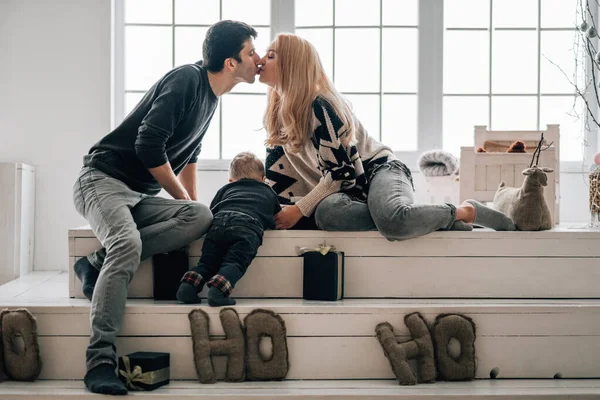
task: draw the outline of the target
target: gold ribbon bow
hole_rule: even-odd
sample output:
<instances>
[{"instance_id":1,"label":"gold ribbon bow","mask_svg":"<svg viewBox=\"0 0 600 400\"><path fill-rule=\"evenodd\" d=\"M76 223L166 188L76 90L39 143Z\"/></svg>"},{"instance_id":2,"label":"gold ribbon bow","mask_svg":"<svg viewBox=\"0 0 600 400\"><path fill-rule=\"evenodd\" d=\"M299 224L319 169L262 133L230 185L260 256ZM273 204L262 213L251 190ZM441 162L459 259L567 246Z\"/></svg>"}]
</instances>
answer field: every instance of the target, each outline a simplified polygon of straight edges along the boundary
<instances>
[{"instance_id":1,"label":"gold ribbon bow","mask_svg":"<svg viewBox=\"0 0 600 400\"><path fill-rule=\"evenodd\" d=\"M152 385L156 383L161 382L170 378L169 366L155 371L143 372L141 367L136 365L132 371L129 356L123 356L123 363L125 367L125 370L119 369L119 373L126 379L126 384L129 389L136 390L144 390L133 383L142 383L148 385Z\"/></svg>"},{"instance_id":2,"label":"gold ribbon bow","mask_svg":"<svg viewBox=\"0 0 600 400\"><path fill-rule=\"evenodd\" d=\"M325 256L329 251L333 252L336 251L336 247L332 245L328 246L324 243L318 246L313 248L305 247L296 247L296 252L297 250L298 255L302 255L307 252L318 252Z\"/></svg>"}]
</instances>

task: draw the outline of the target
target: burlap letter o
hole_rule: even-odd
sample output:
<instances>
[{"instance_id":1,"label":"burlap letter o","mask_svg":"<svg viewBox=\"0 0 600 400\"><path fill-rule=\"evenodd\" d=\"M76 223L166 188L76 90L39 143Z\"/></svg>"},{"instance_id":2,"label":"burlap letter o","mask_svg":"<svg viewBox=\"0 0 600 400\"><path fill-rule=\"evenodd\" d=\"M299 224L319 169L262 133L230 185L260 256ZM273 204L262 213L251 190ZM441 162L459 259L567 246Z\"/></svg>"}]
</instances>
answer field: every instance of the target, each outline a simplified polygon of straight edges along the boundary
<instances>
[{"instance_id":1,"label":"burlap letter o","mask_svg":"<svg viewBox=\"0 0 600 400\"><path fill-rule=\"evenodd\" d=\"M6 309L0 312L0 331L2 334L2 343L4 360L5 372L10 379L21 381L32 381L36 379L41 372L42 364L37 334L37 327L35 319L28 309L24 309L10 310ZM17 341L20 338L23 342L24 348L18 350Z\"/></svg>"},{"instance_id":2,"label":"burlap letter o","mask_svg":"<svg viewBox=\"0 0 600 400\"><path fill-rule=\"evenodd\" d=\"M457 314L439 314L436 319L433 328L433 334L436 346L436 354L438 370L440 379L449 381L468 380L474 379L476 374L475 346L474 344L476 336L475 331L475 324L470 318ZM452 337L459 341L461 348L460 356L453 358L449 353L448 346Z\"/></svg>"},{"instance_id":3,"label":"burlap letter o","mask_svg":"<svg viewBox=\"0 0 600 400\"><path fill-rule=\"evenodd\" d=\"M247 379L255 381L258 380L281 380L285 378L289 369L288 352L285 323L279 315L269 310L259 309L255 309L243 319L246 331L247 347ZM259 347L262 337L270 337L272 342L272 355L269 359L265 359L260 353Z\"/></svg>"}]
</instances>

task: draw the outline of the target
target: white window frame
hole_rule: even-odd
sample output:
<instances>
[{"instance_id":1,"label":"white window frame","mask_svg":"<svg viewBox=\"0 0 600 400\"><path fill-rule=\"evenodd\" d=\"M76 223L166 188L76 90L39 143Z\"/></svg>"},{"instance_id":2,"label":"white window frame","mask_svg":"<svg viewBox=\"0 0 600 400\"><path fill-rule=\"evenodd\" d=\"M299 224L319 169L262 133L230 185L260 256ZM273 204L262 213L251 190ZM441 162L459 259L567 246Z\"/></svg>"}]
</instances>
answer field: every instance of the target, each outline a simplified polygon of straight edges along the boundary
<instances>
[{"instance_id":1,"label":"white window frame","mask_svg":"<svg viewBox=\"0 0 600 400\"><path fill-rule=\"evenodd\" d=\"M418 49L417 122L417 150L410 152L396 152L396 155L412 169L416 169L418 156L426 150L442 148L443 140L443 47L444 39L443 0L419 0ZM112 49L111 72L111 126L114 127L124 119L125 88L124 81L125 71L124 60L125 26L124 5L126 0L112 0L112 22L111 35ZM296 0L271 0L271 21L270 25L271 39L279 32L294 32L295 28L294 8ZM585 164L580 161L562 161L561 172L578 172L587 171L589 161L598 150L599 134L586 132ZM210 160L200 159L198 163L198 170L207 171L213 170L226 171L230 160L222 159ZM598 21L598 5L594 2L595 17ZM538 14L542 1L538 0Z\"/></svg>"}]
</instances>

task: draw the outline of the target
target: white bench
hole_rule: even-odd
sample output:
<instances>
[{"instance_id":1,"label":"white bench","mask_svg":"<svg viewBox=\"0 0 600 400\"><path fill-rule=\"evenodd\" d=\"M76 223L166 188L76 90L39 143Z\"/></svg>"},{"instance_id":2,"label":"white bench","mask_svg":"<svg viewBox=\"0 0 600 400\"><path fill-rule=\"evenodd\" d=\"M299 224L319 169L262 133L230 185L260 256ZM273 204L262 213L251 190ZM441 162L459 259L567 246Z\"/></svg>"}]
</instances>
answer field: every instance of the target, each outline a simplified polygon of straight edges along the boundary
<instances>
[{"instance_id":1,"label":"white bench","mask_svg":"<svg viewBox=\"0 0 600 400\"><path fill-rule=\"evenodd\" d=\"M419 238L397 242L389 242L377 232L271 231L267 231L257 256L235 289L233 296L237 298L302 298L302 258L297 256L297 247L313 247L325 242L345 252L345 298L600 298L600 263L600 231L559 227L549 231L535 232L497 232L478 228L472 232L435 232ZM83 298L80 282L73 273L72 265L79 258L99 248L100 244L88 227L69 230L69 297ZM151 298L153 290L151 259L143 261L129 288L129 298ZM190 266L197 264L200 255L202 239L190 244Z\"/></svg>"}]
</instances>

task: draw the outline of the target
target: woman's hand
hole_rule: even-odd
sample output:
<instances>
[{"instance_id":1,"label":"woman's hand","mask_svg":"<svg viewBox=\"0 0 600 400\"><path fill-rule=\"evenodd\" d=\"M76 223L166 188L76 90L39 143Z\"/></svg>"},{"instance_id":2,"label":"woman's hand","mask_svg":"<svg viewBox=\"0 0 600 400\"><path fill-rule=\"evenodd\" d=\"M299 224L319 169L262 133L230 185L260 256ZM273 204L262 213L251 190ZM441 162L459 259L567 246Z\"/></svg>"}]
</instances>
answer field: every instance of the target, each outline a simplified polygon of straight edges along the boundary
<instances>
[{"instance_id":1,"label":"woman's hand","mask_svg":"<svg viewBox=\"0 0 600 400\"><path fill-rule=\"evenodd\" d=\"M275 215L275 219L276 229L288 229L293 227L303 216L298 206L294 205L283 205L282 210Z\"/></svg>"}]
</instances>

